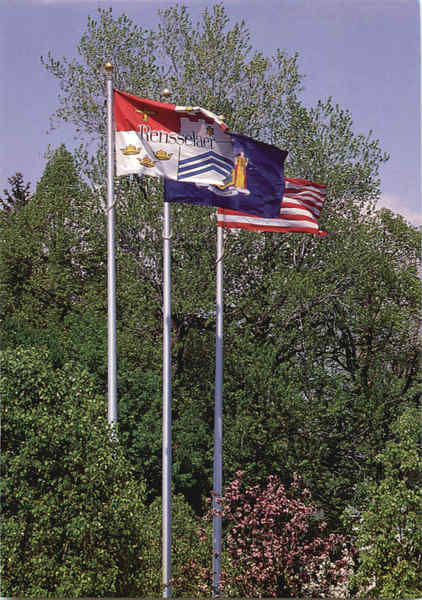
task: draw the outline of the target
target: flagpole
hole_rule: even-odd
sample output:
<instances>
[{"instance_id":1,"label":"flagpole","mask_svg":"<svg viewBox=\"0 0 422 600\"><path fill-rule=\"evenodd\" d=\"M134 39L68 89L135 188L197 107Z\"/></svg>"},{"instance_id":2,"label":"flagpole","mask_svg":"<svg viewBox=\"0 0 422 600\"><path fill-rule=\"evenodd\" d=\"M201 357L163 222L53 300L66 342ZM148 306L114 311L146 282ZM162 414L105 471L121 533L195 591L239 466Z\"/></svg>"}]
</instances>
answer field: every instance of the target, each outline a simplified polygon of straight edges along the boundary
<instances>
[{"instance_id":1,"label":"flagpole","mask_svg":"<svg viewBox=\"0 0 422 600\"><path fill-rule=\"evenodd\" d=\"M172 463L171 440L171 339L171 303L170 288L171 284L170 273L171 260L170 249L171 226L170 219L170 204L164 201L163 253L163 441L162 454L163 468L162 491L162 523L163 527L162 548L163 572L163 597L167 598L171 597L171 588L170 584L171 572L171 475Z\"/></svg>"},{"instance_id":2,"label":"flagpole","mask_svg":"<svg viewBox=\"0 0 422 600\"><path fill-rule=\"evenodd\" d=\"M171 404L172 397L171 380L171 250L170 246L171 232L170 204L164 201L163 215L164 219L163 226L163 414L162 435L163 439L162 454L163 471L162 478L162 569L163 598L171 598L171 552L172 530L171 507L172 503L171 488L172 461L171 434L172 425ZM164 88L160 94L166 98L172 94L168 88Z\"/></svg>"},{"instance_id":3,"label":"flagpole","mask_svg":"<svg viewBox=\"0 0 422 600\"><path fill-rule=\"evenodd\" d=\"M223 250L223 228L217 226L216 294L216 339L215 388L214 425L214 450L213 473L213 553L212 557L213 575L213 596L217 598L220 594L222 534L222 522L220 498L222 494L222 419L223 397Z\"/></svg>"},{"instance_id":4,"label":"flagpole","mask_svg":"<svg viewBox=\"0 0 422 600\"><path fill-rule=\"evenodd\" d=\"M104 66L106 73L107 117L107 303L108 309L107 313L108 367L108 423L113 429L117 423L117 371L116 348L116 298L115 255L115 240L114 231L115 221L114 198L114 171L113 116L113 94L112 85L113 65L107 61Z\"/></svg>"}]
</instances>

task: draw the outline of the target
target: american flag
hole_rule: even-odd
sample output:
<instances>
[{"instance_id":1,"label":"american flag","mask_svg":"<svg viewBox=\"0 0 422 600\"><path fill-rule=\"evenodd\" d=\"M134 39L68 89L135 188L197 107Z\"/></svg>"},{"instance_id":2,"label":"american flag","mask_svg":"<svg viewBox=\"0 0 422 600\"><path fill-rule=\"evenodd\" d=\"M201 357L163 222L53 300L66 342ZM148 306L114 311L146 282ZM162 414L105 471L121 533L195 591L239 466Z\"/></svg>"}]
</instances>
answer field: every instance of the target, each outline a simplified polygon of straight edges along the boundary
<instances>
[{"instance_id":1,"label":"american flag","mask_svg":"<svg viewBox=\"0 0 422 600\"><path fill-rule=\"evenodd\" d=\"M297 232L309 233L324 236L326 232L319 230L318 219L324 203L327 186L307 180L290 178L286 177L284 194L280 211L280 218L262 218L242 212L219 208L217 218L218 226L229 228L240 228L258 231L266 231L282 233Z\"/></svg>"}]
</instances>

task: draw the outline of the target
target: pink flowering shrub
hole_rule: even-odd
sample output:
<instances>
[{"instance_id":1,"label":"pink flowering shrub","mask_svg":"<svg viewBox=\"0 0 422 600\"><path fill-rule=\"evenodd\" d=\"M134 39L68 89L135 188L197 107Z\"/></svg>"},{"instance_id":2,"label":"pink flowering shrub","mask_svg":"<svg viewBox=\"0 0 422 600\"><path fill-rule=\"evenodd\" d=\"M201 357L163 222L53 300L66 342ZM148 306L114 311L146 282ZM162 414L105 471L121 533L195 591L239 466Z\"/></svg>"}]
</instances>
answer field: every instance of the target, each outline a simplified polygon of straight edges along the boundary
<instances>
[{"instance_id":1,"label":"pink flowering shrub","mask_svg":"<svg viewBox=\"0 0 422 600\"><path fill-rule=\"evenodd\" d=\"M260 597L286 597L291 596L347 597L347 584L354 565L353 552L345 537L338 534L323 535L327 524L315 520L316 505L311 499L309 491L303 488L299 478L295 477L290 487L286 489L275 476L270 476L263 488L257 485L245 489L242 479L242 473L238 472L235 480L226 487L221 503L224 529L221 592L223 596ZM190 584L185 592L211 594L212 569L204 562L205 554L186 565L184 576L179 579L179 585L184 580ZM212 509L210 510L199 532L204 546L208 546L208 565L210 561Z\"/></svg>"}]
</instances>

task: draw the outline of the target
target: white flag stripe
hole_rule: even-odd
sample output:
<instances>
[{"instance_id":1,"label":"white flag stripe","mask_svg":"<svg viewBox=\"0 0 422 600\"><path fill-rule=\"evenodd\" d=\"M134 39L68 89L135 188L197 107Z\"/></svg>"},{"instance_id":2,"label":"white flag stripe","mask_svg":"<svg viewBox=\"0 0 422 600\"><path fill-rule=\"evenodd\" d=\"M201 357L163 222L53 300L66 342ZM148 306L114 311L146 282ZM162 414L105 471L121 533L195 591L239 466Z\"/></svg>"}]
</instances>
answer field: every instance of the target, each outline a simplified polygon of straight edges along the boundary
<instances>
[{"instance_id":1,"label":"white flag stripe","mask_svg":"<svg viewBox=\"0 0 422 600\"><path fill-rule=\"evenodd\" d=\"M309 210L305 208L282 208L280 212L280 216L286 219L288 219L291 215L293 216L297 215L301 216L305 216L317 221L316 216Z\"/></svg>"},{"instance_id":2,"label":"white flag stripe","mask_svg":"<svg viewBox=\"0 0 422 600\"><path fill-rule=\"evenodd\" d=\"M280 227L302 227L318 229L318 225L316 221L312 219L309 220L305 219L301 220L297 219L279 218L273 218L269 219L267 218L239 216L231 214L227 215L218 213L218 223L242 224L246 224L263 227L268 227L268 226L277 228Z\"/></svg>"},{"instance_id":3,"label":"white flag stripe","mask_svg":"<svg viewBox=\"0 0 422 600\"><path fill-rule=\"evenodd\" d=\"M296 198L300 200L306 200L313 203L314 204L320 206L322 206L324 199L319 196L316 196L306 192L298 193L285 192L283 196L291 198Z\"/></svg>"},{"instance_id":4,"label":"white flag stripe","mask_svg":"<svg viewBox=\"0 0 422 600\"><path fill-rule=\"evenodd\" d=\"M301 190L297 189L290 189L285 183L285 194L291 196L305 196L313 199L314 200L319 202L324 201L325 197L325 194L322 194L312 190L304 189L302 188Z\"/></svg>"},{"instance_id":5,"label":"white flag stripe","mask_svg":"<svg viewBox=\"0 0 422 600\"><path fill-rule=\"evenodd\" d=\"M313 196L318 199L324 199L326 194L325 189L321 189L314 186L312 186L294 183L294 184L289 181L288 178L285 178L285 193L289 195L292 194L309 194Z\"/></svg>"},{"instance_id":6,"label":"white flag stripe","mask_svg":"<svg viewBox=\"0 0 422 600\"><path fill-rule=\"evenodd\" d=\"M309 210L316 216L318 217L320 213L320 209L319 208L297 200L289 198L284 197L280 212L282 213L285 208L295 208L295 207Z\"/></svg>"},{"instance_id":7,"label":"white flag stripe","mask_svg":"<svg viewBox=\"0 0 422 600\"><path fill-rule=\"evenodd\" d=\"M318 196L325 196L325 190L313 185L305 184L307 185L299 184L294 182L290 179L286 177L285 180L285 189L286 193L298 191L303 191L304 189L317 195Z\"/></svg>"}]
</instances>

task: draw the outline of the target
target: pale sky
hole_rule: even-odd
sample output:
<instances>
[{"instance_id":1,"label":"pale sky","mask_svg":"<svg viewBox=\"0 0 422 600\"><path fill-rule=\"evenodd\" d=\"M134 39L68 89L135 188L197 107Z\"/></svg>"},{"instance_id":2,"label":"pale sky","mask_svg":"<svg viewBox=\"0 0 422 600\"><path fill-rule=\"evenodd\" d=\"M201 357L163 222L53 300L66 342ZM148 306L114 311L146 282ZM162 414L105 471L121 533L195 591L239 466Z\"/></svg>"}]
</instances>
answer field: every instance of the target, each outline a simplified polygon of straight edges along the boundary
<instances>
[{"instance_id":1,"label":"pale sky","mask_svg":"<svg viewBox=\"0 0 422 600\"><path fill-rule=\"evenodd\" d=\"M404 216L413 223L421 224L420 83L420 42L419 5L417 0L225 0L227 13L237 20L243 17L251 30L253 47L269 55L278 47L290 53L299 52L299 69L306 77L302 99L308 106L330 95L342 108L351 110L355 133L367 134L370 129L379 140L382 150L390 154L391 158L381 171L381 203ZM45 165L44 154L50 142L54 147L71 139L71 131L64 126L47 136L49 117L57 107L58 82L41 66L40 55L46 56L50 49L56 58L76 56L76 47L87 25L88 15L95 16L97 8L113 6L115 17L124 12L135 22L144 27L156 26L158 9L174 4L171 0L2 0L1 47L1 76L2 90L0 108L2 127L0 190L7 187L7 178L19 170L34 186L41 176ZM215 3L203 0L184 0L196 20L203 8Z\"/></svg>"}]
</instances>

